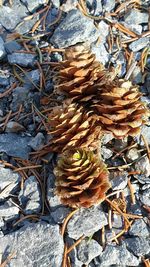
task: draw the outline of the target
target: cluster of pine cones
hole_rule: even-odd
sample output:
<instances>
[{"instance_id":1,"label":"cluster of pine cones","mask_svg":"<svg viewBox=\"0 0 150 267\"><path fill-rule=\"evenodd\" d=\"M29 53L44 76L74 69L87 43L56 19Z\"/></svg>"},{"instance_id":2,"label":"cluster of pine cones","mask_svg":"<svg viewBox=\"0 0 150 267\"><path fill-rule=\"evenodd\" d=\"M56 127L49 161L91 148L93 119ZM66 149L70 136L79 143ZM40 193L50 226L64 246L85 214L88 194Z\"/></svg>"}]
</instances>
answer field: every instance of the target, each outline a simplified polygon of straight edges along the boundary
<instances>
[{"instance_id":1,"label":"cluster of pine cones","mask_svg":"<svg viewBox=\"0 0 150 267\"><path fill-rule=\"evenodd\" d=\"M56 178L56 191L63 203L72 207L89 207L102 201L105 197L105 193L110 187L107 168L97 154L97 151L102 134L106 132L112 132L115 138L123 138L128 135L133 136L137 135L140 131L140 127L145 121L147 117L147 109L144 104L140 100L140 94L138 88L129 81L117 78L117 74L114 69L108 71L100 63L95 60L95 56L90 51L90 49L86 48L82 45L78 45L65 50L65 60L59 63L57 74L55 78L55 89L57 93L63 93L66 97L61 106L55 107L49 115L48 125L51 127L50 133L52 136L50 143L51 150L60 154L57 165L54 171Z\"/></svg>"}]
</instances>

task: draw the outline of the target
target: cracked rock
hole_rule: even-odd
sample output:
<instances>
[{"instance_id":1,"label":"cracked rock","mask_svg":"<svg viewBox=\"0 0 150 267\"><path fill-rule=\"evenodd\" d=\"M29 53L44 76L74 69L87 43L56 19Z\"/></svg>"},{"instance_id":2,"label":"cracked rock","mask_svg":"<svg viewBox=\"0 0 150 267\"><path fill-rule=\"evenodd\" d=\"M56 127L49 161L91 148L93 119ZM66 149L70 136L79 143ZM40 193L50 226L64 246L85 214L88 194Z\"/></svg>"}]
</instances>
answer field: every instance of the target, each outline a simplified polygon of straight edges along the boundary
<instances>
[{"instance_id":1,"label":"cracked rock","mask_svg":"<svg viewBox=\"0 0 150 267\"><path fill-rule=\"evenodd\" d=\"M150 227L149 229L146 223L145 223L143 219L137 219L131 226L129 232L130 235L145 237L149 237L150 235Z\"/></svg>"},{"instance_id":2,"label":"cracked rock","mask_svg":"<svg viewBox=\"0 0 150 267\"><path fill-rule=\"evenodd\" d=\"M52 43L60 48L64 48L69 46L74 45L80 42L84 42L88 41L90 43L95 42L99 35L99 32L96 28L93 23L93 20L84 16L83 15L79 10L74 9L68 12L66 17L64 19L59 25L54 32L53 36L50 40Z\"/></svg>"},{"instance_id":3,"label":"cracked rock","mask_svg":"<svg viewBox=\"0 0 150 267\"><path fill-rule=\"evenodd\" d=\"M1 165L0 166L0 200L5 198L9 196L9 194L14 192L16 189L21 179L21 178L18 173L14 172L10 169L6 168Z\"/></svg>"},{"instance_id":4,"label":"cracked rock","mask_svg":"<svg viewBox=\"0 0 150 267\"><path fill-rule=\"evenodd\" d=\"M11 260L9 266L13 267L22 266L34 267L33 266L39 267L54 266L61 267L62 259L63 255L64 245L63 239L59 231L59 225L52 225L40 222L35 224L29 223L17 231L10 234L5 235L4 237L0 238L0 252L2 256L2 262L14 251L16 252L15 256Z\"/></svg>"},{"instance_id":5,"label":"cracked rock","mask_svg":"<svg viewBox=\"0 0 150 267\"><path fill-rule=\"evenodd\" d=\"M131 237L133 238L129 238L124 241L127 247L130 251L132 251L133 254L140 257L141 256L143 256L149 253L150 251L150 245L148 240L142 237Z\"/></svg>"},{"instance_id":6,"label":"cracked rock","mask_svg":"<svg viewBox=\"0 0 150 267\"><path fill-rule=\"evenodd\" d=\"M102 211L101 211L99 206L95 206L97 207L88 208L86 209L82 208L76 212L70 220L67 226L67 231L70 238L76 239L80 238L82 235L89 236L101 229L103 226L108 224L106 213L105 213Z\"/></svg>"},{"instance_id":7,"label":"cracked rock","mask_svg":"<svg viewBox=\"0 0 150 267\"><path fill-rule=\"evenodd\" d=\"M20 191L19 196L20 201L23 206L24 210L26 214L31 214L35 212L40 212L41 208L41 194L38 182L37 181L36 177L32 176L29 177L29 178L25 180L24 185L22 190Z\"/></svg>"}]
</instances>

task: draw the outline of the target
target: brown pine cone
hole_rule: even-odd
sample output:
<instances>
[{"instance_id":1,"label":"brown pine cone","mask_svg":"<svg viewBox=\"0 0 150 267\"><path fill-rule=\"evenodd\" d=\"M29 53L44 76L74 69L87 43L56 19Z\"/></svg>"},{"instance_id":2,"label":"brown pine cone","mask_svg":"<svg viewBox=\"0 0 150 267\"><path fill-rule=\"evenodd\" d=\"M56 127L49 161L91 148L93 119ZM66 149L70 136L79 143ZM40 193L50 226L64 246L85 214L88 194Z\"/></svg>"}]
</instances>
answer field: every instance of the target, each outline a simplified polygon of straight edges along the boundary
<instances>
[{"instance_id":1,"label":"brown pine cone","mask_svg":"<svg viewBox=\"0 0 150 267\"><path fill-rule=\"evenodd\" d=\"M85 96L89 96L88 99L90 99L90 96L96 93L98 89L102 84L109 83L109 80L113 80L116 75L115 71L109 72L105 70L102 64L95 60L95 55L91 53L89 49L86 49L83 45L74 46L66 49L65 54L65 60L61 62L59 66L58 65L59 71L54 80L56 91L60 91L66 93L68 97L72 97L72 100L77 100L81 99Z\"/></svg>"},{"instance_id":2,"label":"brown pine cone","mask_svg":"<svg viewBox=\"0 0 150 267\"><path fill-rule=\"evenodd\" d=\"M84 110L84 108L74 103L67 105L64 104L62 107L54 107L52 112L50 113L49 118L48 126L50 126L52 130L48 133L52 134L52 138L49 145L49 146L52 152L53 151L60 153L65 150L70 148L81 147L87 147L91 150L95 150L97 148L101 133L101 127L95 125L95 121L94 117L91 116L91 111L88 112Z\"/></svg>"},{"instance_id":3,"label":"brown pine cone","mask_svg":"<svg viewBox=\"0 0 150 267\"><path fill-rule=\"evenodd\" d=\"M59 195L62 203L71 207L90 207L95 204L102 202L105 197L106 191L110 188L110 184L108 178L108 173L107 169L105 165L102 161L98 160L97 156L91 151L88 151L80 148L75 150L66 150L61 156L58 161L57 165L54 170L56 177L56 194Z\"/></svg>"},{"instance_id":4,"label":"brown pine cone","mask_svg":"<svg viewBox=\"0 0 150 267\"><path fill-rule=\"evenodd\" d=\"M112 84L108 85L103 88L101 92L91 100L91 108L93 108L95 114L97 114L97 119L100 124L104 130L107 130L112 132L116 138L122 138L129 135L133 136L137 135L140 131L140 127L144 124L148 113L148 111L144 104L140 100L141 93L139 93L138 89L135 85L134 87L130 81L117 80L119 81L115 84L117 85Z\"/></svg>"}]
</instances>

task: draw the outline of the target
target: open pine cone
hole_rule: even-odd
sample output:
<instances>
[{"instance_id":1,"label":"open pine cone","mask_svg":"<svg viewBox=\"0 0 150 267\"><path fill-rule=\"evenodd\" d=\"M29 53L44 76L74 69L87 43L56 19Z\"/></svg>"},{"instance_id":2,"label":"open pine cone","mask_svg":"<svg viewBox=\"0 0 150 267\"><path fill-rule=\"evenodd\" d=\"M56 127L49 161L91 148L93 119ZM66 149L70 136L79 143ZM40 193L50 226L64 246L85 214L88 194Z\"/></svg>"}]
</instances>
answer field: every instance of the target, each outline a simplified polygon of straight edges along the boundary
<instances>
[{"instance_id":1,"label":"open pine cone","mask_svg":"<svg viewBox=\"0 0 150 267\"><path fill-rule=\"evenodd\" d=\"M72 100L77 100L81 99L86 96L89 96L88 99L90 99L90 96L97 92L98 88L104 84L109 83L110 79L112 81L116 75L115 71L109 72L105 70L102 64L95 60L95 55L90 52L90 49L86 48L82 45L77 45L66 49L64 57L65 57L65 60L61 62L58 67L59 71L57 74L57 79L55 76L55 88L57 92L61 91L67 94L67 96L72 98Z\"/></svg>"},{"instance_id":2,"label":"open pine cone","mask_svg":"<svg viewBox=\"0 0 150 267\"><path fill-rule=\"evenodd\" d=\"M93 109L95 114L97 114L97 119L102 127L102 129L107 130L112 132L116 138L122 138L129 135L134 136L140 132L140 128L147 118L148 111L143 102L140 101L141 94L136 86L133 86L131 82L122 80L116 80L116 84L112 84L103 87L96 97L95 95L91 101L92 105L91 106Z\"/></svg>"},{"instance_id":3,"label":"open pine cone","mask_svg":"<svg viewBox=\"0 0 150 267\"><path fill-rule=\"evenodd\" d=\"M52 134L53 138L51 140L49 145L52 151L60 153L65 150L70 148L79 147L87 147L91 150L95 150L97 148L101 133L101 127L95 125L95 121L93 117L91 115L91 111L88 112L84 110L84 108L74 103L67 105L65 104L61 107L54 107L52 112L50 113L49 118L48 126L50 126L52 130L48 133Z\"/></svg>"},{"instance_id":4,"label":"open pine cone","mask_svg":"<svg viewBox=\"0 0 150 267\"><path fill-rule=\"evenodd\" d=\"M83 149L79 148L80 149L74 150L74 149L70 151L66 150L61 156L58 161L57 165L54 170L56 177L56 192L60 197L62 203L71 207L90 207L95 204L100 202L104 199L106 191L110 188L110 184L108 180L108 172L104 163L98 160L96 155L91 151L87 151Z\"/></svg>"}]
</instances>

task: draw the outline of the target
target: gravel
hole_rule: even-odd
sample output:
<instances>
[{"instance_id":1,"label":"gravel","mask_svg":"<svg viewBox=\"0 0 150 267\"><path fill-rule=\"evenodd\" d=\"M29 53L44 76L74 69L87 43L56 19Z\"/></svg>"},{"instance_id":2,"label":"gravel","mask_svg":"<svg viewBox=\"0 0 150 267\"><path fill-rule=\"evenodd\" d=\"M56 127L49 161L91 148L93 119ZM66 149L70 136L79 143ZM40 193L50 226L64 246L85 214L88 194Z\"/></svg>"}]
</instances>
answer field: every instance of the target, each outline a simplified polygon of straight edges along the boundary
<instances>
[{"instance_id":1,"label":"gravel","mask_svg":"<svg viewBox=\"0 0 150 267\"><path fill-rule=\"evenodd\" d=\"M5 45L5 49L8 54L12 54L14 52L22 49L22 46L16 41L15 40L11 41L5 42L4 47Z\"/></svg>"},{"instance_id":2,"label":"gravel","mask_svg":"<svg viewBox=\"0 0 150 267\"><path fill-rule=\"evenodd\" d=\"M35 266L37 267L56 266L61 267L64 246L62 237L60 234L58 225L50 225L42 222L40 223L28 224L23 227L17 231L10 234L5 235L4 237L0 238L0 252L2 256L2 263L12 252L16 251L15 257L12 258L9 266L13 267L22 266L26 266L31 267Z\"/></svg>"},{"instance_id":3,"label":"gravel","mask_svg":"<svg viewBox=\"0 0 150 267\"><path fill-rule=\"evenodd\" d=\"M141 171L141 173L145 175L147 177L149 177L150 173L150 164L149 160L147 156L146 156L144 157L143 157L139 160L137 161L135 165L135 169Z\"/></svg>"},{"instance_id":4,"label":"gravel","mask_svg":"<svg viewBox=\"0 0 150 267\"><path fill-rule=\"evenodd\" d=\"M129 24L136 24L134 25L139 24L148 23L148 13L142 12L141 11L136 9L133 9L129 11L129 13L128 11L124 17L125 22L127 22Z\"/></svg>"},{"instance_id":5,"label":"gravel","mask_svg":"<svg viewBox=\"0 0 150 267\"><path fill-rule=\"evenodd\" d=\"M82 14L79 10L75 10L75 9L68 12L66 17L64 19L59 25L54 32L53 36L51 37L50 42L54 45L58 46L59 48L63 48L76 44L80 42L86 41L90 43L94 42L98 37L99 36L99 32L93 23L93 20L82 15Z\"/></svg>"},{"instance_id":6,"label":"gravel","mask_svg":"<svg viewBox=\"0 0 150 267\"><path fill-rule=\"evenodd\" d=\"M8 55L8 62L13 65L15 64L19 65L23 67L34 67L36 60L36 55L32 54L27 54L26 52L26 54L19 52L21 53L14 52L13 53Z\"/></svg>"},{"instance_id":7,"label":"gravel","mask_svg":"<svg viewBox=\"0 0 150 267\"><path fill-rule=\"evenodd\" d=\"M116 265L127 266L138 266L139 264L139 260L133 254L128 251L124 243L123 244L119 246L114 244L107 245L101 256L98 257L94 262L96 267L108 267L113 265L118 266Z\"/></svg>"},{"instance_id":8,"label":"gravel","mask_svg":"<svg viewBox=\"0 0 150 267\"><path fill-rule=\"evenodd\" d=\"M100 61L103 65L107 65L105 64L107 63L109 59L109 55L106 49L104 44L103 43L99 43L101 44L97 46L98 45L93 45L91 51L92 49L92 51L95 55L97 60Z\"/></svg>"},{"instance_id":9,"label":"gravel","mask_svg":"<svg viewBox=\"0 0 150 267\"><path fill-rule=\"evenodd\" d=\"M124 189L127 185L128 177L128 173L126 172L120 173L122 172L116 172L112 174L113 176L111 181L111 185L113 190L120 190Z\"/></svg>"},{"instance_id":10,"label":"gravel","mask_svg":"<svg viewBox=\"0 0 150 267\"><path fill-rule=\"evenodd\" d=\"M130 49L134 52L135 52L139 51L145 47L149 44L149 38L147 37L142 37L144 38L140 38L137 40L132 42L129 46Z\"/></svg>"},{"instance_id":11,"label":"gravel","mask_svg":"<svg viewBox=\"0 0 150 267\"><path fill-rule=\"evenodd\" d=\"M7 197L12 193L14 193L17 188L19 183L21 179L20 175L17 173L12 171L11 169L7 168L6 168L2 165L0 165L0 201Z\"/></svg>"},{"instance_id":12,"label":"gravel","mask_svg":"<svg viewBox=\"0 0 150 267\"><path fill-rule=\"evenodd\" d=\"M144 221L143 219L137 219L131 226L129 232L130 235L142 237L149 237L150 235L150 229Z\"/></svg>"},{"instance_id":13,"label":"gravel","mask_svg":"<svg viewBox=\"0 0 150 267\"><path fill-rule=\"evenodd\" d=\"M45 141L45 138L43 134L39 132L34 138L33 137L29 143L29 145L33 150L37 151L41 149L44 145Z\"/></svg>"},{"instance_id":14,"label":"gravel","mask_svg":"<svg viewBox=\"0 0 150 267\"><path fill-rule=\"evenodd\" d=\"M16 133L20 132L25 131L25 128L20 124L14 121L9 121L6 126L5 132L10 133Z\"/></svg>"},{"instance_id":15,"label":"gravel","mask_svg":"<svg viewBox=\"0 0 150 267\"><path fill-rule=\"evenodd\" d=\"M37 181L36 177L32 176L29 177L29 178L25 180L23 188L20 192L19 195L19 199L24 210L26 214L39 213L41 209L41 193L38 181Z\"/></svg>"},{"instance_id":16,"label":"gravel","mask_svg":"<svg viewBox=\"0 0 150 267\"><path fill-rule=\"evenodd\" d=\"M142 203L142 204L150 206L150 188L149 188L145 190L144 191L140 196L140 200Z\"/></svg>"},{"instance_id":17,"label":"gravel","mask_svg":"<svg viewBox=\"0 0 150 267\"><path fill-rule=\"evenodd\" d=\"M67 207L60 207L58 208L54 211L51 212L51 215L54 221L58 224L62 224L64 220L71 211L71 209Z\"/></svg>"},{"instance_id":18,"label":"gravel","mask_svg":"<svg viewBox=\"0 0 150 267\"><path fill-rule=\"evenodd\" d=\"M115 0L106 0L102 2L103 4L102 3L103 7L103 11L104 10L108 12L112 11L114 9L116 2L115 4Z\"/></svg>"},{"instance_id":19,"label":"gravel","mask_svg":"<svg viewBox=\"0 0 150 267\"><path fill-rule=\"evenodd\" d=\"M98 242L92 239L90 241L87 237L86 239L82 240L78 247L77 248L77 256L80 261L84 264L88 265L94 258L100 255L101 255L102 251L102 247L98 244Z\"/></svg>"},{"instance_id":20,"label":"gravel","mask_svg":"<svg viewBox=\"0 0 150 267\"><path fill-rule=\"evenodd\" d=\"M5 57L6 53L4 45L4 42L1 36L0 39L0 60L1 60Z\"/></svg>"},{"instance_id":21,"label":"gravel","mask_svg":"<svg viewBox=\"0 0 150 267\"><path fill-rule=\"evenodd\" d=\"M84 209L82 209L82 208L76 212L70 220L67 226L67 231L70 238L76 239L80 238L82 235L89 236L90 236L99 230L104 226L108 224L107 217L106 213L105 213L102 211L101 211L99 206L90 208Z\"/></svg>"},{"instance_id":22,"label":"gravel","mask_svg":"<svg viewBox=\"0 0 150 267\"><path fill-rule=\"evenodd\" d=\"M7 155L15 157L18 157L22 159L28 159L29 155L30 151L31 153L31 149L28 145L28 144L31 139L31 137L25 136L21 136L14 133L10 133L6 134L0 134L0 152L5 152Z\"/></svg>"},{"instance_id":23,"label":"gravel","mask_svg":"<svg viewBox=\"0 0 150 267\"><path fill-rule=\"evenodd\" d=\"M133 238L129 238L124 241L128 249L135 255L140 257L145 255L149 253L150 251L150 246L149 242L146 238L142 237L131 237Z\"/></svg>"},{"instance_id":24,"label":"gravel","mask_svg":"<svg viewBox=\"0 0 150 267\"><path fill-rule=\"evenodd\" d=\"M50 207L52 211L53 211L60 207L61 205L62 207L62 205L59 198L55 193L55 177L51 172L47 180L47 200Z\"/></svg>"},{"instance_id":25,"label":"gravel","mask_svg":"<svg viewBox=\"0 0 150 267\"><path fill-rule=\"evenodd\" d=\"M19 208L13 204L9 199L8 201L7 201L4 203L0 205L0 217L4 219L6 221L10 220L15 219L19 216Z\"/></svg>"},{"instance_id":26,"label":"gravel","mask_svg":"<svg viewBox=\"0 0 150 267\"><path fill-rule=\"evenodd\" d=\"M22 0L22 1L26 6L30 12L33 12L40 7L40 6L48 3L48 0L31 0L33 1L29 0Z\"/></svg>"},{"instance_id":27,"label":"gravel","mask_svg":"<svg viewBox=\"0 0 150 267\"><path fill-rule=\"evenodd\" d=\"M12 96L13 98L11 104L11 108L13 112L19 111L17 110L20 108L20 104L21 105L27 109L28 109L32 101L32 100L29 94L31 89L32 88L22 87L16 87L13 91Z\"/></svg>"}]
</instances>

